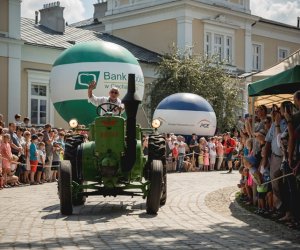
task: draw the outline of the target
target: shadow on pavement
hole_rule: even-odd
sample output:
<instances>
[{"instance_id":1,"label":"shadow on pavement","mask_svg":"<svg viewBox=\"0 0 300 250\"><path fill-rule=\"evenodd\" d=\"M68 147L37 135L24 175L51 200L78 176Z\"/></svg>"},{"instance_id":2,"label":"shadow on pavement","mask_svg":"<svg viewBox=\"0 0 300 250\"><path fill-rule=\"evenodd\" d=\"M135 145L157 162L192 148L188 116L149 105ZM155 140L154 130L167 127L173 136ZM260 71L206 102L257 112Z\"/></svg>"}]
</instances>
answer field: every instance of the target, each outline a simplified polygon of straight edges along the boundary
<instances>
[{"instance_id":1,"label":"shadow on pavement","mask_svg":"<svg viewBox=\"0 0 300 250\"><path fill-rule=\"evenodd\" d=\"M272 241L269 235L262 232L255 232L255 228L251 226L234 226L229 223L219 223L209 227L204 230L200 228L191 230L187 229L170 229L167 227L149 229L137 228L138 229L123 227L118 229L110 230L103 227L103 229L85 231L84 235L70 237L68 236L59 236L46 238L44 241L32 241L29 243L21 241L16 241L12 243L0 243L0 249L14 248L21 249L41 249L45 248L50 249L55 249L63 247L72 249L75 246L82 248L93 249L128 249L175 249L204 249L208 248L219 249L262 249L266 248L273 249L278 248L299 249L300 245L295 244L291 245L291 242L284 241L279 238ZM102 220L98 220L93 223L102 223ZM112 218L113 214L108 217ZM247 232L251 232L250 236Z\"/></svg>"},{"instance_id":2,"label":"shadow on pavement","mask_svg":"<svg viewBox=\"0 0 300 250\"><path fill-rule=\"evenodd\" d=\"M152 218L158 215L150 215L146 214L145 202L124 202L109 201L105 202L101 202L97 204L93 203L91 204L86 203L85 205L79 206L73 206L73 215L69 216L65 216L60 214L60 206L59 204L43 208L43 211L51 212L46 215L41 217L41 219L46 220L55 220L60 218L64 218L64 220L73 221L71 220L78 221L86 221L88 224L101 223L107 222L122 216L126 216L137 215L137 212L141 218Z\"/></svg>"},{"instance_id":3,"label":"shadow on pavement","mask_svg":"<svg viewBox=\"0 0 300 250\"><path fill-rule=\"evenodd\" d=\"M253 230L259 230L263 232L267 235L273 235L278 237L278 240L289 240L294 243L300 243L300 232L296 230L290 229L287 227L269 219L255 214L241 207L237 202L238 201L235 201L231 203L229 207L233 217L247 224Z\"/></svg>"}]
</instances>

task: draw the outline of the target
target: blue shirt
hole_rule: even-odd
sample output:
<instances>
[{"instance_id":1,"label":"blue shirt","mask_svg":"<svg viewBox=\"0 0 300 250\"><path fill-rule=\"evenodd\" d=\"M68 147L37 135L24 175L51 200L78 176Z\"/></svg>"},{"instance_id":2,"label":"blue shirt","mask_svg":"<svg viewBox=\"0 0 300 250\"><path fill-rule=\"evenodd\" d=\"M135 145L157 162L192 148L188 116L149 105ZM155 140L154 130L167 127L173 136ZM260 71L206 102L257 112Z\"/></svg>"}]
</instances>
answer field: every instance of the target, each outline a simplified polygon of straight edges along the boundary
<instances>
[{"instance_id":1,"label":"blue shirt","mask_svg":"<svg viewBox=\"0 0 300 250\"><path fill-rule=\"evenodd\" d=\"M279 156L282 156L282 153L280 147L278 146L277 139L275 123L273 122L270 129L269 130L266 136L265 141L271 143L271 147L272 153L273 153ZM284 118L280 122L280 131L281 133L285 131L287 127L287 123Z\"/></svg>"},{"instance_id":2,"label":"blue shirt","mask_svg":"<svg viewBox=\"0 0 300 250\"><path fill-rule=\"evenodd\" d=\"M30 145L30 159L31 161L35 161L38 160L37 155L36 156L37 149L36 144L32 143Z\"/></svg>"}]
</instances>

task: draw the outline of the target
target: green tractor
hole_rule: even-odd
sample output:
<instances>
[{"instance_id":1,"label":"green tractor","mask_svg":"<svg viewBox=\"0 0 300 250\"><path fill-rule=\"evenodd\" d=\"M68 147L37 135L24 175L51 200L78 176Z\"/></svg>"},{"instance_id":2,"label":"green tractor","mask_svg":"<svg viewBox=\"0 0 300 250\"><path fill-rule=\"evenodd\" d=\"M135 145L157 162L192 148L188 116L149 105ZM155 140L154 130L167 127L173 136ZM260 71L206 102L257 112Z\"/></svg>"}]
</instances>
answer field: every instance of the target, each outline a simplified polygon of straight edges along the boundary
<instances>
[{"instance_id":1,"label":"green tractor","mask_svg":"<svg viewBox=\"0 0 300 250\"><path fill-rule=\"evenodd\" d=\"M87 197L92 195L113 196L122 195L137 196L139 195L146 199L146 210L148 214L156 214L160 206L166 204L167 194L167 183L165 157L165 138L156 131L160 121L153 121L153 128L143 129L136 123L136 117L138 106L141 102L135 99L135 74L129 74L128 87L128 91L122 101L124 103L127 119L123 118L120 114L116 116L112 114L113 106L106 103L101 104L97 109L98 117L88 126L89 136L89 142L84 142L84 136L79 134L73 136L67 139L65 149L64 159L61 163L59 174L58 190L60 201L60 210L62 215L71 215L73 212L73 206L84 204ZM142 139L143 133L149 134L148 145L148 157L145 157L142 150ZM99 113L102 108L106 112L103 116ZM110 111L105 109L106 106L112 106Z\"/></svg>"}]
</instances>

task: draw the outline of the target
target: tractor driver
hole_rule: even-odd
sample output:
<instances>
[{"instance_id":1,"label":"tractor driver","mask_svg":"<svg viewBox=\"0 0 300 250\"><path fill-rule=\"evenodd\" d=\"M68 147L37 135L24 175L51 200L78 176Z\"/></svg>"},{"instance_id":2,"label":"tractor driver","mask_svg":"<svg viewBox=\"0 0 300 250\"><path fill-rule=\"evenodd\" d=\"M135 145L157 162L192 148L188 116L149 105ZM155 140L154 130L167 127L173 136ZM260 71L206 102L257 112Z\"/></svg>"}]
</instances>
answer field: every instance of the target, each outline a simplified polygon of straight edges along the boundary
<instances>
[{"instance_id":1,"label":"tractor driver","mask_svg":"<svg viewBox=\"0 0 300 250\"><path fill-rule=\"evenodd\" d=\"M119 89L115 87L112 87L109 92L109 96L96 97L93 93L93 91L96 87L96 83L97 82L93 81L89 84L88 91L88 101L93 104L93 105L98 106L104 103L111 103L116 105L119 107L112 110L113 115L114 114L117 115L121 111L125 108L124 107L120 99L118 98L119 94ZM111 110L112 107L108 107L111 105L107 105L106 111L107 110Z\"/></svg>"}]
</instances>

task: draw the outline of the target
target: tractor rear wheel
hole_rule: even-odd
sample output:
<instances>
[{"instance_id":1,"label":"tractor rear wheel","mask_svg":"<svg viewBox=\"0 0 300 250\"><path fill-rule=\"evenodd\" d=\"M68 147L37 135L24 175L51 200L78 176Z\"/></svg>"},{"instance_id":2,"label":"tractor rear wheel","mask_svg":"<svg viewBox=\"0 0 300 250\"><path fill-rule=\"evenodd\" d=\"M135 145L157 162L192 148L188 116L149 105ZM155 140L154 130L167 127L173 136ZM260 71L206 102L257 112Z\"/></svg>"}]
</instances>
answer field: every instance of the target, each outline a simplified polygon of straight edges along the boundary
<instances>
[{"instance_id":1,"label":"tractor rear wheel","mask_svg":"<svg viewBox=\"0 0 300 250\"><path fill-rule=\"evenodd\" d=\"M71 162L72 172L72 180L78 183L79 184L81 183L83 179L82 172L82 147L77 147L84 142L84 136L82 135L74 135L69 138L66 139L64 155L64 160L68 160Z\"/></svg>"},{"instance_id":2,"label":"tractor rear wheel","mask_svg":"<svg viewBox=\"0 0 300 250\"><path fill-rule=\"evenodd\" d=\"M84 184L83 183L82 166L82 144L84 141L84 136L82 135L74 135L71 137L67 138L65 146L64 158L65 160L69 160L71 164L72 174L72 180L80 185ZM72 194L74 195L72 201L73 205L75 206L82 205L84 204L86 200L86 196L81 195L81 194L76 195ZM83 192L82 188L79 192Z\"/></svg>"},{"instance_id":3,"label":"tractor rear wheel","mask_svg":"<svg viewBox=\"0 0 300 250\"><path fill-rule=\"evenodd\" d=\"M150 175L150 185L149 192L147 198L146 205L146 209L148 214L156 214L160 206L160 202L162 194L163 176L163 166L162 161L158 160L153 160L152 163Z\"/></svg>"},{"instance_id":4,"label":"tractor rear wheel","mask_svg":"<svg viewBox=\"0 0 300 250\"><path fill-rule=\"evenodd\" d=\"M66 160L65 160L61 162L61 164L59 178L59 190L60 204L60 208L61 214L66 215L71 215L73 211L72 202L72 176L71 165L70 161Z\"/></svg>"}]
</instances>

